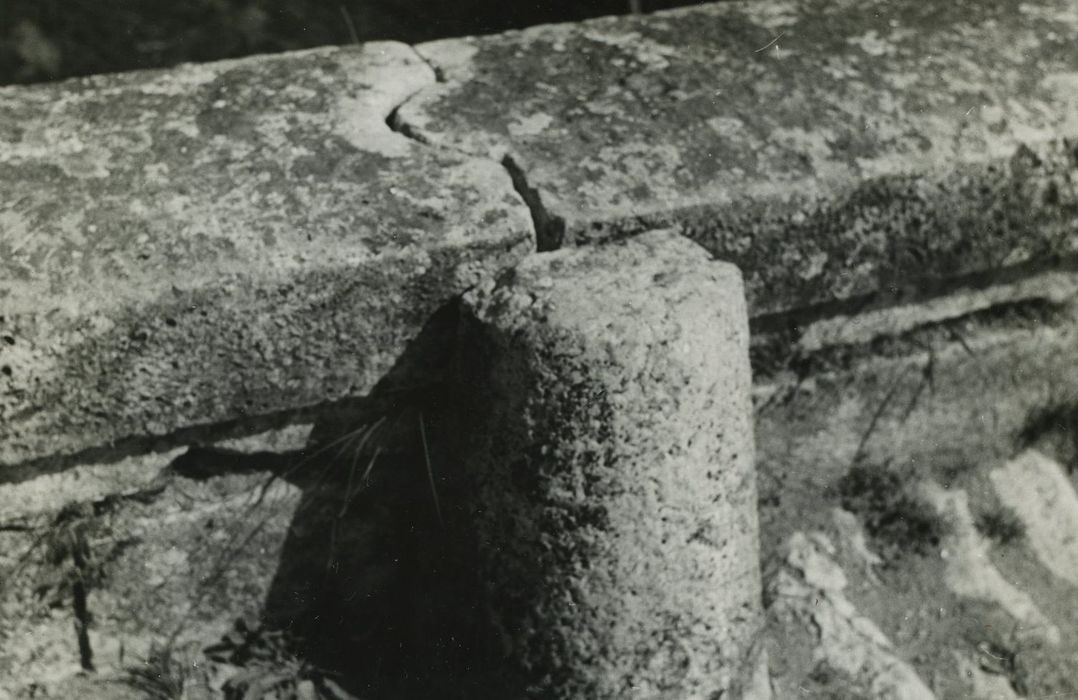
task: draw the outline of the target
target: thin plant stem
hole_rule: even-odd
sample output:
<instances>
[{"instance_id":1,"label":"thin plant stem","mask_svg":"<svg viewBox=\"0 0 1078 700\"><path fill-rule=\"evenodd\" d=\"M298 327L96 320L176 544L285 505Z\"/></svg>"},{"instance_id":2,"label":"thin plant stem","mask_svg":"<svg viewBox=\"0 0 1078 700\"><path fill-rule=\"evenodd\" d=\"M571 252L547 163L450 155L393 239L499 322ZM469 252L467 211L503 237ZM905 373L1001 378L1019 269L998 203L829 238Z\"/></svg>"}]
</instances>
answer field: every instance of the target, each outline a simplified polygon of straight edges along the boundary
<instances>
[{"instance_id":1,"label":"thin plant stem","mask_svg":"<svg viewBox=\"0 0 1078 700\"><path fill-rule=\"evenodd\" d=\"M421 439L428 479L439 525L444 530L444 522L440 505L440 502L436 488L426 435L425 426L422 412L418 412L418 419Z\"/></svg>"}]
</instances>

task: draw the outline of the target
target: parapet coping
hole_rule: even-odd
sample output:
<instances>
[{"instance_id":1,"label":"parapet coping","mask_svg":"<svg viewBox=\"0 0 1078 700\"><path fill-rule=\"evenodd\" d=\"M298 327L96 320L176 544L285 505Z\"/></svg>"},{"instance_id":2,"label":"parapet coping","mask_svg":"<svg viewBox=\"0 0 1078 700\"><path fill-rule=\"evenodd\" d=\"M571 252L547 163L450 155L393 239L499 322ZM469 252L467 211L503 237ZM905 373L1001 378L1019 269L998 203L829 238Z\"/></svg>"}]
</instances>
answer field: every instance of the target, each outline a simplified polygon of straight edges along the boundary
<instances>
[{"instance_id":1,"label":"parapet coping","mask_svg":"<svg viewBox=\"0 0 1078 700\"><path fill-rule=\"evenodd\" d=\"M929 7L917 2L806 0L799 3L733 2L405 46L384 41L0 90L0 470L90 453L105 455L165 444L211 425L238 424L369 396L380 387L422 383L414 358L425 338L440 337L435 313L472 285L540 250L614 240L660 227L675 228L743 271L755 328L775 328L933 298L960 288L983 288L1072 267L1078 252L1078 56L1065 49L1078 39L1078 17L1067 0Z\"/></svg>"}]
</instances>

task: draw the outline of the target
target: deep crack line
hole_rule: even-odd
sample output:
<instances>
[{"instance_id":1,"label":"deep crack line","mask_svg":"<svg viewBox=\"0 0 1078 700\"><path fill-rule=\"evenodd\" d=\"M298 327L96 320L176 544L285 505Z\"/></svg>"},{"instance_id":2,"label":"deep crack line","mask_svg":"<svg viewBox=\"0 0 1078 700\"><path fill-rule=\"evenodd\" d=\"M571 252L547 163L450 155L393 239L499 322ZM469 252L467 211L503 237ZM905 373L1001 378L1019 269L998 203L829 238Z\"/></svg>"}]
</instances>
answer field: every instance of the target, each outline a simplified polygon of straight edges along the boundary
<instances>
[{"instance_id":1,"label":"deep crack line","mask_svg":"<svg viewBox=\"0 0 1078 700\"><path fill-rule=\"evenodd\" d=\"M511 154L506 154L500 163L510 176L514 189L528 207L534 227L538 252L546 252L560 249L565 243L566 226L564 218L550 213L542 203L542 195L538 188L531 186L523 169Z\"/></svg>"},{"instance_id":2,"label":"deep crack line","mask_svg":"<svg viewBox=\"0 0 1078 700\"><path fill-rule=\"evenodd\" d=\"M564 247L566 227L564 218L553 214L543 205L541 191L529 184L526 173L512 154L506 153L498 162L510 177L513 188L528 209L536 241L536 252L548 252ZM456 147L435 143L408 124L400 115L399 110L430 86L424 86L406 97L387 114L385 123L391 131L426 147L443 149L469 158L491 160ZM431 69L435 77L435 84L449 83L443 71L411 47L414 54Z\"/></svg>"}]
</instances>

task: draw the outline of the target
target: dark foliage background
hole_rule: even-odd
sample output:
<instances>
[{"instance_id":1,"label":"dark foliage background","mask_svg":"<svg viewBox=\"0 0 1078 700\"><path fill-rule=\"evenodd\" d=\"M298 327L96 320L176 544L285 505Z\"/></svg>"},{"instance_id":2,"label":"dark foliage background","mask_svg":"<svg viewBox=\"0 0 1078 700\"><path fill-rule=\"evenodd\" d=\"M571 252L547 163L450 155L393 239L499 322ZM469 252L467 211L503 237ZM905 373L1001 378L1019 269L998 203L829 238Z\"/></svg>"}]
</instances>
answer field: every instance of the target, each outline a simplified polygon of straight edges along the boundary
<instances>
[{"instance_id":1,"label":"dark foliage background","mask_svg":"<svg viewBox=\"0 0 1078 700\"><path fill-rule=\"evenodd\" d=\"M185 61L205 61L261 53L377 39L417 42L445 37L495 32L547 22L568 21L604 15L656 10L695 3L690 0L0 0L0 84L36 82L97 73L170 66Z\"/></svg>"}]
</instances>

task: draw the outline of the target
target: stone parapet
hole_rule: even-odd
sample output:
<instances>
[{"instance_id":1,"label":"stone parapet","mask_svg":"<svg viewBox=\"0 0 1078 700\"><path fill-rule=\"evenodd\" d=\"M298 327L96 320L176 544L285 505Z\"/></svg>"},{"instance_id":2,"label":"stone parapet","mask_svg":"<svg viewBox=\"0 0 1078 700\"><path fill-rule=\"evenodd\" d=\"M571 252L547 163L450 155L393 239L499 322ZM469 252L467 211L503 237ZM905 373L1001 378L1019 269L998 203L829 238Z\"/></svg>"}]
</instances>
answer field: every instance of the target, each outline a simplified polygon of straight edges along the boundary
<instances>
[{"instance_id":1,"label":"stone parapet","mask_svg":"<svg viewBox=\"0 0 1078 700\"><path fill-rule=\"evenodd\" d=\"M377 43L355 48L333 48L152 72L96 77L38 87L0 89L0 432L0 482L4 466L182 430L370 394L445 300L534 250L531 222L504 169L484 159L430 149L391 131L384 122L392 108L435 76L411 49L398 43Z\"/></svg>"},{"instance_id":2,"label":"stone parapet","mask_svg":"<svg viewBox=\"0 0 1078 700\"><path fill-rule=\"evenodd\" d=\"M614 17L580 23L541 26L499 35L442 40L416 46L442 78L406 102L395 114L398 128L427 143L507 162L528 197L544 248L607 240L672 225L744 271L753 317L840 302L932 292L966 276L993 276L1006 268L1042 266L1078 253L1078 191L1076 187L1078 119L1078 17L1070 0L1026 2L806 1L713 3L648 16Z\"/></svg>"}]
</instances>

